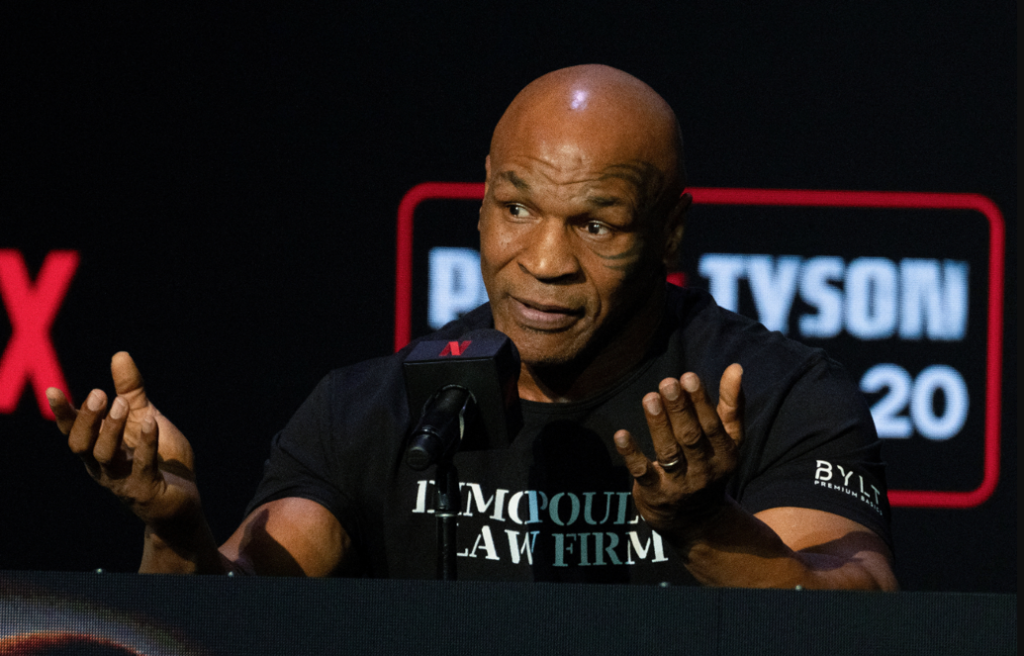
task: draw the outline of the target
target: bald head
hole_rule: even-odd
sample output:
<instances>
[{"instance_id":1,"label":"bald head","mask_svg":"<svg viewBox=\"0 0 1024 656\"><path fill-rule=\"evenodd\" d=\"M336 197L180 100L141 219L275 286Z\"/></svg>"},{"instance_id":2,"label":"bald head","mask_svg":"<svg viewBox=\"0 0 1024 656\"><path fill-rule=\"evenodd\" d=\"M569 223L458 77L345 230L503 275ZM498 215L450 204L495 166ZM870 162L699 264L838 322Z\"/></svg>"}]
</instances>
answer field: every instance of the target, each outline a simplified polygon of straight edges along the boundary
<instances>
[{"instance_id":1,"label":"bald head","mask_svg":"<svg viewBox=\"0 0 1024 656\"><path fill-rule=\"evenodd\" d=\"M491 142L490 160L500 160L511 150L530 146L541 157L571 161L589 160L618 166L633 178L639 192L639 212L646 213L663 204L668 210L685 187L685 171L681 136L674 112L661 96L642 81L620 70L601 65L583 65L558 70L538 78L517 95L498 123Z\"/></svg>"},{"instance_id":2,"label":"bald head","mask_svg":"<svg viewBox=\"0 0 1024 656\"><path fill-rule=\"evenodd\" d=\"M665 265L672 262L682 235L689 194L685 194L681 138L673 111L649 86L622 71L603 66L589 65L559 70L537 79L516 96L496 127L487 161L487 187L480 212L481 270L496 328L510 336L519 350L525 368L520 380L520 393L536 399L568 398L600 387L602 376L616 377L643 352L664 308Z\"/></svg>"}]
</instances>

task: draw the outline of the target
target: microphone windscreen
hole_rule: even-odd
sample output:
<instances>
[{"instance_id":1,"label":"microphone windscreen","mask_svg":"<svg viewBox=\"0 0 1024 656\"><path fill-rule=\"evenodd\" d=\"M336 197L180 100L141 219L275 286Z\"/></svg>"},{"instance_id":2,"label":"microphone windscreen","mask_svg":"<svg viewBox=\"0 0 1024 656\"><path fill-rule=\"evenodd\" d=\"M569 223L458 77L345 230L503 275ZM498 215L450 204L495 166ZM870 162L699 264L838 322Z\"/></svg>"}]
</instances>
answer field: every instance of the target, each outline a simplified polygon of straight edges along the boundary
<instances>
[{"instance_id":1,"label":"microphone windscreen","mask_svg":"<svg viewBox=\"0 0 1024 656\"><path fill-rule=\"evenodd\" d=\"M482 442L467 443L463 448L507 445L519 430L522 420L518 408L518 380L520 369L518 350L506 335L494 329L478 329L465 334L457 340L425 340L416 345L403 362L403 368L409 405L410 417L414 425L421 415L425 404L437 391L447 386L456 385L467 389L476 401L480 413Z\"/></svg>"}]
</instances>

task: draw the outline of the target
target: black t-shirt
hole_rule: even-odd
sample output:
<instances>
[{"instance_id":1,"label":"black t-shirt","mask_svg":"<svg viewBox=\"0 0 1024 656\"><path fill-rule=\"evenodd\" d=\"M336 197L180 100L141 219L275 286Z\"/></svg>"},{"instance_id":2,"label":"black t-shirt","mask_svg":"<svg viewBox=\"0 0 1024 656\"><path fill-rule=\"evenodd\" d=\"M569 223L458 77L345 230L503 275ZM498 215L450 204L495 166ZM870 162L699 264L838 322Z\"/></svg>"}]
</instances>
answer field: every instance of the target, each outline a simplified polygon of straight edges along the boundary
<instances>
[{"instance_id":1,"label":"black t-shirt","mask_svg":"<svg viewBox=\"0 0 1024 656\"><path fill-rule=\"evenodd\" d=\"M652 460L653 448L640 400L663 379L691 371L699 375L713 404L717 404L720 375L733 361L742 364L745 431L738 468L729 481L728 493L750 513L790 505L835 513L867 526L889 543L889 510L879 442L866 403L840 366L819 349L809 348L716 305L707 293L671 287L663 326L647 357L614 387L586 400L569 403L522 402L523 427L511 442L458 453L454 459L462 485L462 510L458 523L459 579L696 584L677 553L639 517L631 499L632 480L612 442L614 431L625 427ZM404 442L411 427L401 369L402 359L415 343L396 354L330 372L274 440L262 483L248 511L265 502L291 496L315 500L333 513L352 538L368 577L435 578L436 546L432 470L416 473L403 463ZM424 339L454 340L469 330L493 326L489 308L486 304Z\"/></svg>"}]
</instances>

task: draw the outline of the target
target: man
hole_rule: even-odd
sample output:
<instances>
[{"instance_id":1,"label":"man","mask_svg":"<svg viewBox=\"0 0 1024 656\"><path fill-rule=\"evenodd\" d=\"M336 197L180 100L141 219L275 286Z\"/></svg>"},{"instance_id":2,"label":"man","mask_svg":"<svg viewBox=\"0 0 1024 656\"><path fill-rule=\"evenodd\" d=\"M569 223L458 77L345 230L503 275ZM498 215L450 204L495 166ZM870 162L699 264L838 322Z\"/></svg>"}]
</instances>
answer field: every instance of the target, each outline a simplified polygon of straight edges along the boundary
<instances>
[{"instance_id":1,"label":"man","mask_svg":"<svg viewBox=\"0 0 1024 656\"><path fill-rule=\"evenodd\" d=\"M514 99L495 130L486 164L487 186L479 220L482 271L490 302L438 332L433 339L456 339L470 329L493 326L511 337L523 358L519 386L525 426L512 441L457 454L465 500L459 528L460 578L693 583L725 586L893 589L884 480L871 418L855 389L828 357L717 307L706 294L665 288L665 267L681 241L688 206L680 131L671 108L651 88L621 71L602 66L580 66L553 72L533 82ZM275 440L262 484L241 527L218 550L202 515L188 442L150 403L129 355L114 355L112 370L118 395L107 411L106 396L95 389L77 412L56 389L48 392L59 425L93 477L125 501L147 525L142 571L430 577L433 571L433 520L428 510L431 482L401 465L402 444L411 426L399 369L404 352L331 372ZM820 482L856 476L862 495Z\"/></svg>"}]
</instances>

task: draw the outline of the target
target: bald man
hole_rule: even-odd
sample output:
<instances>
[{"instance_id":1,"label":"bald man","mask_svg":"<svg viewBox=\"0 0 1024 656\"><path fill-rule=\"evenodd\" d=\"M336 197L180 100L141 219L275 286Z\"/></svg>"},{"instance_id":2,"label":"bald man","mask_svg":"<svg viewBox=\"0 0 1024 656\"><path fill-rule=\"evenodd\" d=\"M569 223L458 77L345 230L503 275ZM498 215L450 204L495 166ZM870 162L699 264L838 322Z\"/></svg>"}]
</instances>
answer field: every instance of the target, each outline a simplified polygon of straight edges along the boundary
<instances>
[{"instance_id":1,"label":"bald man","mask_svg":"<svg viewBox=\"0 0 1024 656\"><path fill-rule=\"evenodd\" d=\"M511 441L456 454L465 497L459 524L459 575L465 579L702 584L722 586L893 589L884 478L870 414L846 375L820 351L804 347L716 306L708 295L665 286L665 265L676 256L688 207L680 130L670 106L643 82L612 68L591 65L554 71L530 84L514 100L497 125L486 162L486 192L479 219L482 273L490 302L427 338L451 340L474 328L494 327L511 337L523 358L518 387L525 426ZM432 481L400 464L410 424L400 367L411 346L393 355L328 374L274 442L264 478L240 528L218 549L206 524L193 481L191 448L178 430L150 404L130 356L117 354L111 366L118 395L108 408L104 392L95 389L77 412L56 389L49 394L59 425L93 477L129 504L147 526L142 571L325 575L430 578L434 575Z\"/></svg>"}]
</instances>

